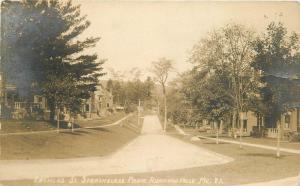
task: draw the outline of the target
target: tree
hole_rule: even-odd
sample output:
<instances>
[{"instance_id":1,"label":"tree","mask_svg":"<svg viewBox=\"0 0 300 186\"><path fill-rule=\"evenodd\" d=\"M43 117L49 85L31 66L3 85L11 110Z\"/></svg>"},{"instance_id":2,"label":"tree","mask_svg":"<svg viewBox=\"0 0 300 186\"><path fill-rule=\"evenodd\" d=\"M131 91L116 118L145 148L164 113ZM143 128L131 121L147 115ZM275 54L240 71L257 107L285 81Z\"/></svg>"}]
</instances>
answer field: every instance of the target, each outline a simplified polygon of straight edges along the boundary
<instances>
[{"instance_id":1,"label":"tree","mask_svg":"<svg viewBox=\"0 0 300 186\"><path fill-rule=\"evenodd\" d=\"M189 72L189 78L184 82L182 90L184 92L186 100L190 101L192 105L192 109L197 113L190 119L199 119L197 118L205 119L214 123L217 128L216 132L217 138L217 144L218 142L219 126L223 125L225 121L230 118L231 112L234 107L234 99L232 91L230 87L231 83L231 79L229 71L226 70L226 68L220 69L216 71L213 71L205 69L200 70L200 69L195 68Z\"/></svg>"},{"instance_id":2,"label":"tree","mask_svg":"<svg viewBox=\"0 0 300 186\"><path fill-rule=\"evenodd\" d=\"M112 80L113 79L108 80L107 84L107 88L111 90L114 98L114 103L125 107L125 109L129 111L133 111L134 107L138 104L138 100L143 101L145 106L147 102L151 101L152 95L152 91L154 87L154 83L150 77L143 81L136 77L136 78L126 81L116 80L118 79Z\"/></svg>"},{"instance_id":3,"label":"tree","mask_svg":"<svg viewBox=\"0 0 300 186\"><path fill-rule=\"evenodd\" d=\"M81 16L80 11L80 6L73 5L71 1L63 3L53 0L31 1L27 0L18 3L18 10L22 11L12 26L8 27L5 33L11 33L5 39L5 45L3 46L6 50L4 64L6 72L10 75L16 84L27 90L38 92L44 95L47 99L50 111L50 119L54 119L55 108L66 107L72 112L77 112L78 108L73 103L80 105L81 101L90 97L91 92L95 91L98 83L99 77L103 75L101 66L105 61L99 60L96 54L91 55L81 53L87 48L94 47L99 39L91 37L81 41L76 39L83 31L89 27L90 22L86 20L86 16ZM28 67L21 72L25 72L21 76L17 76L16 73L11 73L11 66L16 66L15 71L19 71L24 66ZM11 6L15 4L7 0L3 6L5 10L11 10ZM24 83L19 83L24 77L28 77ZM14 52L14 60L9 56Z\"/></svg>"},{"instance_id":4,"label":"tree","mask_svg":"<svg viewBox=\"0 0 300 186\"><path fill-rule=\"evenodd\" d=\"M256 53L252 66L256 69L262 72L261 80L263 85L260 89L261 100L267 109L262 111L267 119L267 125L272 126L276 124L278 129L277 148L277 156L280 157L280 140L282 124L281 123L281 115L286 112L289 106L293 102L300 100L299 92L300 93L299 87L300 83L299 80L300 64L299 37L295 32L288 36L287 29L280 23L271 22L268 26L266 34L263 34L262 37L258 37L254 44L254 48Z\"/></svg>"},{"instance_id":5,"label":"tree","mask_svg":"<svg viewBox=\"0 0 300 186\"><path fill-rule=\"evenodd\" d=\"M198 69L205 69L211 72L222 72L225 68L229 75L230 79L229 83L234 102L233 113L233 128L235 128L237 123L240 128L240 137L242 134L242 127L240 120L239 113L247 111L248 99L248 95L254 85L251 79L252 70L250 65L254 54L252 47L252 43L254 39L254 33L243 25L235 24L229 24L224 27L209 33L207 37L201 40L194 46L190 60Z\"/></svg>"},{"instance_id":6,"label":"tree","mask_svg":"<svg viewBox=\"0 0 300 186\"><path fill-rule=\"evenodd\" d=\"M160 84L161 85L164 99L164 131L166 131L167 123L167 105L166 88L166 84L170 73L173 68L172 61L168 59L164 58L162 58L157 61L152 62L152 72L154 75L154 80Z\"/></svg>"},{"instance_id":7,"label":"tree","mask_svg":"<svg viewBox=\"0 0 300 186\"><path fill-rule=\"evenodd\" d=\"M177 77L168 84L169 89L167 92L167 98L168 112L167 114L174 124L187 124L189 120L189 114L191 111L189 102L185 99L185 95L183 91L183 83L187 74L186 73L182 73Z\"/></svg>"}]
</instances>

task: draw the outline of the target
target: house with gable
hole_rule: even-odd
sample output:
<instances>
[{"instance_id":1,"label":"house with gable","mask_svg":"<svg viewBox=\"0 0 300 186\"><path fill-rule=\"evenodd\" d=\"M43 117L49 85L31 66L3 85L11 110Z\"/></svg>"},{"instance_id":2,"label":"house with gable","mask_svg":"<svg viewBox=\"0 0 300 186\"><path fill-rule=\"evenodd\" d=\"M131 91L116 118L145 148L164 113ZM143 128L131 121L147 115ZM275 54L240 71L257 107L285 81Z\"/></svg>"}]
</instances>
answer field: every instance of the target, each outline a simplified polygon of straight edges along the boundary
<instances>
[{"instance_id":1,"label":"house with gable","mask_svg":"<svg viewBox=\"0 0 300 186\"><path fill-rule=\"evenodd\" d=\"M114 111L113 100L113 96L111 90L107 89L107 81L103 81L96 87L96 91L92 92L90 98L86 100L84 100L81 109L82 114L81 114L80 118L88 118L92 119L95 118L99 118L112 113Z\"/></svg>"}]
</instances>

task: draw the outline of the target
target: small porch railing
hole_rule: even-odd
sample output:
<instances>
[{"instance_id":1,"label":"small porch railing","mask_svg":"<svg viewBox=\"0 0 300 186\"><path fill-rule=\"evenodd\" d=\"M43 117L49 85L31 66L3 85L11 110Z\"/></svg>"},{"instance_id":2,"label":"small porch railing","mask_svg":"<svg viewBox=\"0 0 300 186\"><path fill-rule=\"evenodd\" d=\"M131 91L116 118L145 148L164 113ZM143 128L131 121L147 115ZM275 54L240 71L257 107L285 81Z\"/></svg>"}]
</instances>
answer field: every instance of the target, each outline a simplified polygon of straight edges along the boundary
<instances>
[{"instance_id":1,"label":"small porch railing","mask_svg":"<svg viewBox=\"0 0 300 186\"><path fill-rule=\"evenodd\" d=\"M267 137L270 138L277 138L278 134L278 129L276 128L267 128Z\"/></svg>"},{"instance_id":2,"label":"small porch railing","mask_svg":"<svg viewBox=\"0 0 300 186\"><path fill-rule=\"evenodd\" d=\"M14 108L15 110L26 109L30 109L32 111L33 108L41 108L41 104L40 103L26 102L15 102L14 104Z\"/></svg>"}]
</instances>

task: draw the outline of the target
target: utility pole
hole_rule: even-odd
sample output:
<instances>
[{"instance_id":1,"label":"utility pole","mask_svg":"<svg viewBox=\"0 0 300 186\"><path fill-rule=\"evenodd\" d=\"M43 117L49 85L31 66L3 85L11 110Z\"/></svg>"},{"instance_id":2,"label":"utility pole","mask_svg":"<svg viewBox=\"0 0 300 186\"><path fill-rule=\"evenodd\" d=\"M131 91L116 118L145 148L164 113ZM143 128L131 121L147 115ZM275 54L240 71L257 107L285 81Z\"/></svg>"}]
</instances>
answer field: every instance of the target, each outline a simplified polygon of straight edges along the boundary
<instances>
[{"instance_id":1,"label":"utility pole","mask_svg":"<svg viewBox=\"0 0 300 186\"><path fill-rule=\"evenodd\" d=\"M0 158L2 154L2 144L1 141L2 143L1 137L0 135ZM0 120L0 133L2 129L2 125Z\"/></svg>"},{"instance_id":2,"label":"utility pole","mask_svg":"<svg viewBox=\"0 0 300 186\"><path fill-rule=\"evenodd\" d=\"M157 113L158 117L160 114L160 110L158 109L160 109L159 98L157 98Z\"/></svg>"},{"instance_id":3,"label":"utility pole","mask_svg":"<svg viewBox=\"0 0 300 186\"><path fill-rule=\"evenodd\" d=\"M165 109L163 110L165 110L164 115L164 132L166 132L167 122L167 105L166 94L164 90L164 105Z\"/></svg>"},{"instance_id":4,"label":"utility pole","mask_svg":"<svg viewBox=\"0 0 300 186\"><path fill-rule=\"evenodd\" d=\"M138 103L138 127L140 124L140 105L141 103L139 98Z\"/></svg>"},{"instance_id":5,"label":"utility pole","mask_svg":"<svg viewBox=\"0 0 300 186\"><path fill-rule=\"evenodd\" d=\"M71 122L72 125L72 134L74 131L74 119L70 121L72 121L72 124Z\"/></svg>"},{"instance_id":6,"label":"utility pole","mask_svg":"<svg viewBox=\"0 0 300 186\"><path fill-rule=\"evenodd\" d=\"M280 122L278 126L277 127L277 131L278 129L277 134L277 142L276 155L278 159L280 156L280 143L281 129L281 116L280 118Z\"/></svg>"},{"instance_id":7,"label":"utility pole","mask_svg":"<svg viewBox=\"0 0 300 186\"><path fill-rule=\"evenodd\" d=\"M60 120L59 122L60 118L59 116L60 114L60 110L58 107L57 112L57 133L59 133L60 124Z\"/></svg>"},{"instance_id":8,"label":"utility pole","mask_svg":"<svg viewBox=\"0 0 300 186\"><path fill-rule=\"evenodd\" d=\"M216 144L219 144L219 129L218 124L215 120L214 124L216 128Z\"/></svg>"},{"instance_id":9,"label":"utility pole","mask_svg":"<svg viewBox=\"0 0 300 186\"><path fill-rule=\"evenodd\" d=\"M243 130L242 125L243 125L240 121L240 138L239 142L240 140L239 147L242 148L242 140Z\"/></svg>"},{"instance_id":10,"label":"utility pole","mask_svg":"<svg viewBox=\"0 0 300 186\"><path fill-rule=\"evenodd\" d=\"M246 119L245 112L241 112L241 117L239 117L240 122L239 120L240 126L240 130L239 143L239 147L242 148L242 142L243 128L243 124L245 117Z\"/></svg>"}]
</instances>

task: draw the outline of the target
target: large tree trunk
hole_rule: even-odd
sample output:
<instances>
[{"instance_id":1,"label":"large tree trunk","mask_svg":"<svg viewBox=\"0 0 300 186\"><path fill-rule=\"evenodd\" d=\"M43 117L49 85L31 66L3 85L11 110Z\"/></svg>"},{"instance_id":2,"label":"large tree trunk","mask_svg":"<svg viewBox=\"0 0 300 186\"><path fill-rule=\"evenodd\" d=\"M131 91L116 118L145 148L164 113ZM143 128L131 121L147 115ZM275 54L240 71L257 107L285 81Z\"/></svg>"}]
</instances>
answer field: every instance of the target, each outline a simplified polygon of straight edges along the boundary
<instances>
[{"instance_id":1,"label":"large tree trunk","mask_svg":"<svg viewBox=\"0 0 300 186\"><path fill-rule=\"evenodd\" d=\"M162 84L163 91L164 103L164 130L166 133L167 123L167 104L166 91L165 86L166 85Z\"/></svg>"},{"instance_id":2,"label":"large tree trunk","mask_svg":"<svg viewBox=\"0 0 300 186\"><path fill-rule=\"evenodd\" d=\"M53 122L54 122L55 110L56 110L55 106L55 102L52 100L48 102L50 113L50 121Z\"/></svg>"},{"instance_id":3,"label":"large tree trunk","mask_svg":"<svg viewBox=\"0 0 300 186\"><path fill-rule=\"evenodd\" d=\"M166 133L167 123L167 105L166 94L164 94L164 105L165 109L163 110L165 110L164 117L164 130Z\"/></svg>"},{"instance_id":4,"label":"large tree trunk","mask_svg":"<svg viewBox=\"0 0 300 186\"><path fill-rule=\"evenodd\" d=\"M232 129L234 130L236 127L236 112L234 109L232 117Z\"/></svg>"}]
</instances>

